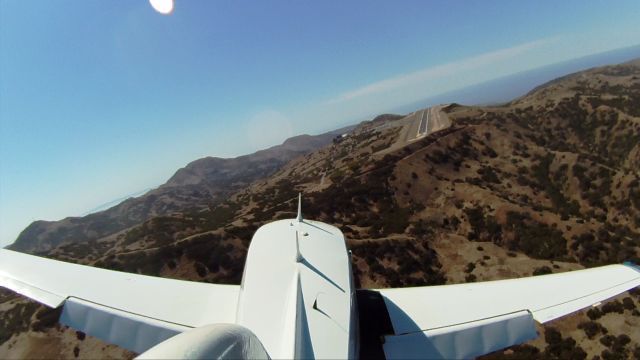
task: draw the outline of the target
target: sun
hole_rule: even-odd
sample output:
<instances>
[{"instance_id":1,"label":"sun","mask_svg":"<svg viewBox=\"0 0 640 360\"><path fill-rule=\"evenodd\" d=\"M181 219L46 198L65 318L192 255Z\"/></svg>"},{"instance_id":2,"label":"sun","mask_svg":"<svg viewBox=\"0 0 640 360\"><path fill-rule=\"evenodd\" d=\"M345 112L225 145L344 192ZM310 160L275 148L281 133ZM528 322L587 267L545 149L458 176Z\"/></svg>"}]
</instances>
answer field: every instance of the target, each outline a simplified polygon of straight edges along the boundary
<instances>
[{"instance_id":1,"label":"sun","mask_svg":"<svg viewBox=\"0 0 640 360\"><path fill-rule=\"evenodd\" d=\"M174 0L149 0L153 8L160 13L164 15L168 15L171 14L174 8Z\"/></svg>"}]
</instances>

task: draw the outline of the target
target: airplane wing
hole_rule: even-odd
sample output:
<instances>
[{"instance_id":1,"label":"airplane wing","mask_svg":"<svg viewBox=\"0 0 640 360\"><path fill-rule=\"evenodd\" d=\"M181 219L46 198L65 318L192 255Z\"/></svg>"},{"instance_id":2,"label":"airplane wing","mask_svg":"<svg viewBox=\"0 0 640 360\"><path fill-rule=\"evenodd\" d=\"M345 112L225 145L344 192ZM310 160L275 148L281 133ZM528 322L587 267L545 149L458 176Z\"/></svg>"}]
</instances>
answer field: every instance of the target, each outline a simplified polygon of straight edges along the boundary
<instances>
[{"instance_id":1,"label":"airplane wing","mask_svg":"<svg viewBox=\"0 0 640 360\"><path fill-rule=\"evenodd\" d=\"M442 358L451 359L468 358L484 354L538 337L533 320L544 323L600 302L640 285L640 268L630 265L610 265L602 267L556 274L517 279L452 285L389 289L380 289L368 295L381 297L387 310L388 330L384 337L383 350L386 358Z\"/></svg>"},{"instance_id":2,"label":"airplane wing","mask_svg":"<svg viewBox=\"0 0 640 360\"><path fill-rule=\"evenodd\" d=\"M7 250L0 248L0 285L54 308L63 305L60 322L106 341L136 352L141 353L166 339L191 328L214 323L235 323L239 285L219 285L167 279L108 270L58 261Z\"/></svg>"}]
</instances>

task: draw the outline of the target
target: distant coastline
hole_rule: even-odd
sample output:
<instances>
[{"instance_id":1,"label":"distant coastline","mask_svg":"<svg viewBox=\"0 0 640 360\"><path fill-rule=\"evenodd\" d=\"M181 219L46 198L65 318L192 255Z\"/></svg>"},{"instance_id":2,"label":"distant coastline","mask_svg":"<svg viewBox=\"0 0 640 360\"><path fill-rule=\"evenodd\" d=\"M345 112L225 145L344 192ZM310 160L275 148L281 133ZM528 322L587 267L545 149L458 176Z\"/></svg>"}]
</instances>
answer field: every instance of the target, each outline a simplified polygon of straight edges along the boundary
<instances>
[{"instance_id":1,"label":"distant coastline","mask_svg":"<svg viewBox=\"0 0 640 360\"><path fill-rule=\"evenodd\" d=\"M591 68L600 66L620 64L640 57L640 44L632 46L590 55L569 60L533 69L502 77L433 96L392 109L390 113L409 113L433 105L453 102L465 105L486 105L503 104L525 95L536 87L559 77Z\"/></svg>"}]
</instances>

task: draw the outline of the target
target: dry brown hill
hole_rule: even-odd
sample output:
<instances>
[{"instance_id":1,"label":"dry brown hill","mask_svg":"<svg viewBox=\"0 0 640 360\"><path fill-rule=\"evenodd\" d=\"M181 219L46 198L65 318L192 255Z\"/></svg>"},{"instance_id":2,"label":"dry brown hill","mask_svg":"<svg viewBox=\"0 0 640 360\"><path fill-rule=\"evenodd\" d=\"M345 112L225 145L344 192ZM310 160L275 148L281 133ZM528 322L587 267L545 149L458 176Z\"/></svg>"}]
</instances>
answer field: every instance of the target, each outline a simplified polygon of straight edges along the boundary
<instances>
[{"instance_id":1,"label":"dry brown hill","mask_svg":"<svg viewBox=\"0 0 640 360\"><path fill-rule=\"evenodd\" d=\"M296 193L303 190L305 216L341 227L354 254L354 271L361 287L408 286L479 281L558 272L627 260L640 261L640 64L635 62L573 74L535 89L529 94L502 107L468 107L452 104L443 108L441 116L447 117L451 126L422 138L409 137L415 126L416 113L401 119L391 117L359 125L350 135L316 151L297 157L266 178L242 187L217 205L154 217L133 228L93 244L80 243L57 246L48 256L120 270L200 281L238 283L252 233L263 223L294 215ZM544 335L531 343L487 356L491 358L626 358L640 356L640 332L639 291L635 291L597 308L559 320L539 330ZM6 326L9 338L0 349L21 348L26 340L41 334L28 329L39 329L55 339L60 329L16 321ZM14 298L3 303L4 319L29 319L37 310L24 310L21 300Z\"/></svg>"},{"instance_id":2,"label":"dry brown hill","mask_svg":"<svg viewBox=\"0 0 640 360\"><path fill-rule=\"evenodd\" d=\"M234 158L220 158L208 157L197 160L180 169L162 186L136 198L130 198L116 206L100 212L81 217L69 217L59 221L35 221L26 228L9 248L15 250L36 253L47 252L56 247L68 244L88 244L94 246L103 239L111 237L131 227L154 217L196 209L201 209L216 205L232 193L258 179L268 177L293 158L330 144L336 136L349 131L351 126L319 135L301 135L288 139L282 144L247 155Z\"/></svg>"}]
</instances>

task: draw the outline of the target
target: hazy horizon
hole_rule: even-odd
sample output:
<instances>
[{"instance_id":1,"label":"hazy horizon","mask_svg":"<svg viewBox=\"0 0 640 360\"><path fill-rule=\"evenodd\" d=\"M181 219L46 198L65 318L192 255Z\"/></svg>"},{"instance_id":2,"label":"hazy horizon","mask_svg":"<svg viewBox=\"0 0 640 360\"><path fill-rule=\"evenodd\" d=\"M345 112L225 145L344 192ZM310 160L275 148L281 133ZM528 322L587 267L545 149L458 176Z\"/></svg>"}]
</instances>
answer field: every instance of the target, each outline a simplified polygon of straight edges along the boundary
<instances>
[{"instance_id":1,"label":"hazy horizon","mask_svg":"<svg viewBox=\"0 0 640 360\"><path fill-rule=\"evenodd\" d=\"M7 245L33 220L56 219L82 214L96 206L163 183L181 166L206 155L229 157L250 153L301 133L321 133L414 102L503 77L565 61L638 44L640 30L635 25L640 9L636 2L553 3L495 1L480 4L466 3L404 2L402 6L380 2L304 4L287 2L247 5L206 2L178 2L173 16L161 17L144 2L59 1L54 3L0 2L0 58L0 210L0 244Z\"/></svg>"}]
</instances>

